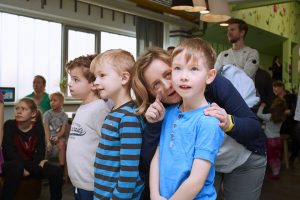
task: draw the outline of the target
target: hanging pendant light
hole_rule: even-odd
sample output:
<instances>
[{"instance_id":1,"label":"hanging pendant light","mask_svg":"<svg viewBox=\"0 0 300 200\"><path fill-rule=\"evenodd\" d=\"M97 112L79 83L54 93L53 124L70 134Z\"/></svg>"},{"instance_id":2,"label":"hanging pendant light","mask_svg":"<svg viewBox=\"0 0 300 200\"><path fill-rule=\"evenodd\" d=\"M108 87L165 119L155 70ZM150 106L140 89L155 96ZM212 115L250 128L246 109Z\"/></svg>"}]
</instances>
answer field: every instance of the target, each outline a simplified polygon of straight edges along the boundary
<instances>
[{"instance_id":1,"label":"hanging pendant light","mask_svg":"<svg viewBox=\"0 0 300 200\"><path fill-rule=\"evenodd\" d=\"M201 15L200 20L207 22L222 22L226 21L231 18L230 15L228 1L226 0L221 0L223 1L217 0L208 0L210 13L208 14Z\"/></svg>"},{"instance_id":2,"label":"hanging pendant light","mask_svg":"<svg viewBox=\"0 0 300 200\"><path fill-rule=\"evenodd\" d=\"M191 0L173 0L172 3L171 8L175 10L188 10L193 8L193 1Z\"/></svg>"},{"instance_id":3,"label":"hanging pendant light","mask_svg":"<svg viewBox=\"0 0 300 200\"><path fill-rule=\"evenodd\" d=\"M207 10L207 6L206 5L205 0L193 0L193 8L191 9L185 10L188 12L201 12Z\"/></svg>"}]
</instances>

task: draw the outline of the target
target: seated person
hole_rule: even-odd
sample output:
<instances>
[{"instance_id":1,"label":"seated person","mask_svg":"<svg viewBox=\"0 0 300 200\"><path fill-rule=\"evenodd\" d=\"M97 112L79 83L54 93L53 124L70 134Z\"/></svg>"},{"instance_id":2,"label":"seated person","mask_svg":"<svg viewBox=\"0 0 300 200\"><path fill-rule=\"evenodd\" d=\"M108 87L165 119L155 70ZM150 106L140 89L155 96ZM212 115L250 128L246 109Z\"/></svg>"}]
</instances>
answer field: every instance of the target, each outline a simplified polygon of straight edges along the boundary
<instances>
[{"instance_id":1,"label":"seated person","mask_svg":"<svg viewBox=\"0 0 300 200\"><path fill-rule=\"evenodd\" d=\"M4 166L3 175L5 179L2 192L2 196L0 199L7 200L15 199L16 194L22 178L31 176L38 179L45 178L49 180L50 192L50 199L57 200L62 199L62 190L63 178L61 169L57 166L52 165L45 160L45 135L41 118L41 113L38 111L36 103L31 98L23 98L16 103L15 112L15 120L7 120L4 125L3 149L4 159Z\"/></svg>"},{"instance_id":2,"label":"seated person","mask_svg":"<svg viewBox=\"0 0 300 200\"><path fill-rule=\"evenodd\" d=\"M65 132L68 121L68 117L66 113L62 110L62 107L64 103L64 96L63 94L59 92L55 92L50 95L50 103L51 109L45 112L43 116L45 116L43 118L47 148L47 157L55 156L56 152L55 151L55 147L56 147L58 151L58 155L59 165L60 165L62 169L64 169L66 152L65 137Z\"/></svg>"}]
</instances>

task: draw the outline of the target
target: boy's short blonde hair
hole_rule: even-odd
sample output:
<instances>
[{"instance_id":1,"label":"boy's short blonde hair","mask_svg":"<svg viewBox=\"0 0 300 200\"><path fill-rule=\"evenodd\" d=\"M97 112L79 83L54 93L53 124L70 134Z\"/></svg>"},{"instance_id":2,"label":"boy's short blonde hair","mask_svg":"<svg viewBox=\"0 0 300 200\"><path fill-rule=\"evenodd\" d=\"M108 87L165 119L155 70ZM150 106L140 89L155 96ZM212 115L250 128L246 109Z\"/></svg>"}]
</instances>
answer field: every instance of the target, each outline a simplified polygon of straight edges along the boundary
<instances>
[{"instance_id":1,"label":"boy's short blonde hair","mask_svg":"<svg viewBox=\"0 0 300 200\"><path fill-rule=\"evenodd\" d=\"M60 102L64 102L64 94L61 92L58 91L50 94L50 99L54 96L58 97L58 98Z\"/></svg>"},{"instance_id":2,"label":"boy's short blonde hair","mask_svg":"<svg viewBox=\"0 0 300 200\"><path fill-rule=\"evenodd\" d=\"M130 52L120 49L112 49L104 52L95 57L91 64L91 71L95 72L96 67L99 66L105 65L105 63L108 63L112 65L118 73L120 73L126 71L132 74L134 70L134 66L135 62L134 58Z\"/></svg>"},{"instance_id":3,"label":"boy's short blonde hair","mask_svg":"<svg viewBox=\"0 0 300 200\"><path fill-rule=\"evenodd\" d=\"M190 38L182 41L174 50L172 54L172 59L182 52L185 51L185 56L187 64L190 61L195 61L201 58L204 60L208 68L209 69L213 69L216 59L216 54L214 50L209 43L204 40L200 38Z\"/></svg>"}]
</instances>

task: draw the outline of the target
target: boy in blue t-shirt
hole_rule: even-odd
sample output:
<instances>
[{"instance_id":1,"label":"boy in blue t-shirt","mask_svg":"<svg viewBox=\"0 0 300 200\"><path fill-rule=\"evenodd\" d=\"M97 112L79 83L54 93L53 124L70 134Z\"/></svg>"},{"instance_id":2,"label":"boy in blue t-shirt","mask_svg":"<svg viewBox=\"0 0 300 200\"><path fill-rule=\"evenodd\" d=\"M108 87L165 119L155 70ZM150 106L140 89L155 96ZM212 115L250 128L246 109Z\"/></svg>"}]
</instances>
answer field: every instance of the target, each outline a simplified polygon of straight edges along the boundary
<instances>
[{"instance_id":1,"label":"boy in blue t-shirt","mask_svg":"<svg viewBox=\"0 0 300 200\"><path fill-rule=\"evenodd\" d=\"M182 97L182 102L171 106L167 108L163 123L159 146L151 163L150 174L150 190L152 199L216 199L216 192L213 185L215 173L214 162L225 135L219 126L219 121L215 118L204 115L204 111L209 105L204 96L206 85L211 83L217 74L213 67L215 59L215 53L208 43L198 38L192 38L184 41L175 49L172 55L172 84L177 93ZM159 96L155 101L159 102Z\"/></svg>"}]
</instances>

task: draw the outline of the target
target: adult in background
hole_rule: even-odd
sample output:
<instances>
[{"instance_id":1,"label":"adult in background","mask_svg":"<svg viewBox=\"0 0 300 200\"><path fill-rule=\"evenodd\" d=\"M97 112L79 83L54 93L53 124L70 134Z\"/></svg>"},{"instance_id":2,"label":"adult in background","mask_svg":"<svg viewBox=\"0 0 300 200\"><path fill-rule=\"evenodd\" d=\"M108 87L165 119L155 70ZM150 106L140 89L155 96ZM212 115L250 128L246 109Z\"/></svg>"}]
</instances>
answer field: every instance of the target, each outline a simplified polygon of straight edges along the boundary
<instances>
[{"instance_id":1,"label":"adult in background","mask_svg":"<svg viewBox=\"0 0 300 200\"><path fill-rule=\"evenodd\" d=\"M300 85L299 88L297 100L297 104L295 112L294 119L296 122L294 130L294 135L296 135L298 139L298 143L300 144Z\"/></svg>"},{"instance_id":2,"label":"adult in background","mask_svg":"<svg viewBox=\"0 0 300 200\"><path fill-rule=\"evenodd\" d=\"M272 63L272 66L268 69L272 71L272 79L275 81L281 81L282 79L282 64L281 64L278 56L274 56Z\"/></svg>"},{"instance_id":3,"label":"adult in background","mask_svg":"<svg viewBox=\"0 0 300 200\"><path fill-rule=\"evenodd\" d=\"M43 76L39 75L36 75L34 78L33 83L33 87L34 91L30 94L25 97L27 97L32 98L38 106L38 107L42 112L43 113L50 109L51 109L50 104L50 100L49 95L45 92L46 84L46 80Z\"/></svg>"},{"instance_id":4,"label":"adult in background","mask_svg":"<svg viewBox=\"0 0 300 200\"><path fill-rule=\"evenodd\" d=\"M214 66L217 71L221 71L224 65L231 64L244 70L247 75L254 80L255 74L258 68L259 64L259 55L258 51L247 46L245 44L244 40L246 36L248 30L248 26L245 21L238 19L232 18L228 20L228 27L227 36L229 41L232 45L232 48L221 52L218 56L216 62Z\"/></svg>"},{"instance_id":5,"label":"adult in background","mask_svg":"<svg viewBox=\"0 0 300 200\"><path fill-rule=\"evenodd\" d=\"M289 93L289 92L285 90L285 88L284 84L280 81L277 81L273 82L273 91L276 96L285 100L287 105L287 108L285 112L286 116L286 119L282 124L280 131L281 134L286 134L290 135L292 141L291 146L290 164L293 166L294 159L299 156L299 152L300 146L298 139L297 134L295 134L294 129L296 122L294 119L295 111L297 102L297 98L295 94Z\"/></svg>"}]
</instances>

